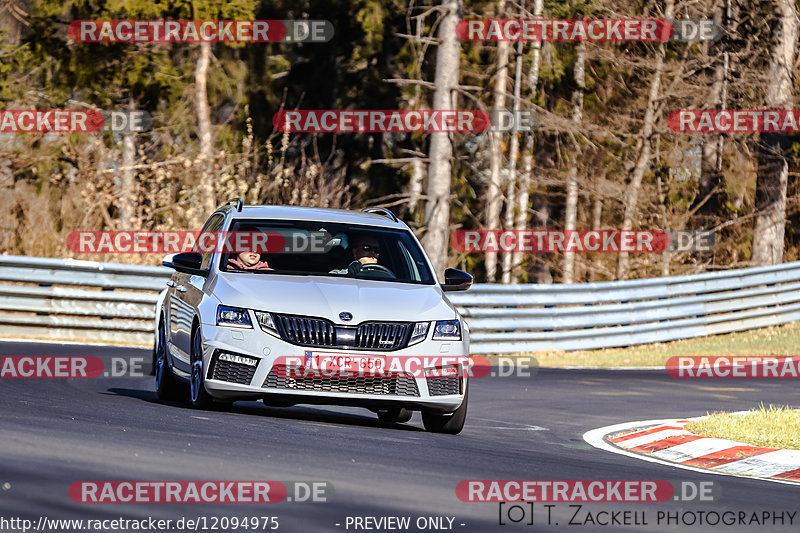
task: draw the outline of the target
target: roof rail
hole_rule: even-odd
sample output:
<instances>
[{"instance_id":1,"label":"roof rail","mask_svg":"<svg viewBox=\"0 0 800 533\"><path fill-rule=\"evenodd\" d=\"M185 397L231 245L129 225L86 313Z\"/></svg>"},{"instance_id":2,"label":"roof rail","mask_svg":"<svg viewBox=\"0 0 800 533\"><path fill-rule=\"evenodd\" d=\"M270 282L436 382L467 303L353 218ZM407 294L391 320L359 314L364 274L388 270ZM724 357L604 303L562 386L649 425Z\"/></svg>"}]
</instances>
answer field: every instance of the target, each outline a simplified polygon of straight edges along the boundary
<instances>
[{"instance_id":1,"label":"roof rail","mask_svg":"<svg viewBox=\"0 0 800 533\"><path fill-rule=\"evenodd\" d=\"M377 214L384 216L388 218L394 222L399 222L399 219L389 210L385 208L381 207L369 207L362 209L362 212Z\"/></svg>"},{"instance_id":2,"label":"roof rail","mask_svg":"<svg viewBox=\"0 0 800 533\"><path fill-rule=\"evenodd\" d=\"M229 205L233 203L235 203L237 212L241 212L243 207L243 201L241 198L237 197L229 200L223 205Z\"/></svg>"}]
</instances>

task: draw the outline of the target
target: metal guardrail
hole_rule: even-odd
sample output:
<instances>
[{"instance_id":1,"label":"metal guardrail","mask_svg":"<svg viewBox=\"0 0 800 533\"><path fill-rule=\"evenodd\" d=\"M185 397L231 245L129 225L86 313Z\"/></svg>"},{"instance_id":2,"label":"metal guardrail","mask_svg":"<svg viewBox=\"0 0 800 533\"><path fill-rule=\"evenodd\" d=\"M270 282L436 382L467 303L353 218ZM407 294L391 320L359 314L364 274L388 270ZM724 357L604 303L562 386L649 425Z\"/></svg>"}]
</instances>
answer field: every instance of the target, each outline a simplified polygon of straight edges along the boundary
<instances>
[{"instance_id":1,"label":"metal guardrail","mask_svg":"<svg viewBox=\"0 0 800 533\"><path fill-rule=\"evenodd\" d=\"M167 268L73 260L0 255L0 337L72 340L88 342L109 342L131 344L151 344L153 340L153 319L156 300L172 272Z\"/></svg>"},{"instance_id":2,"label":"metal guardrail","mask_svg":"<svg viewBox=\"0 0 800 533\"><path fill-rule=\"evenodd\" d=\"M472 353L505 353L604 348L682 339L782 324L800 319L800 261L771 266L682 276L584 284L522 285L476 285L469 292L453 294L450 298L471 326Z\"/></svg>"},{"instance_id":3,"label":"metal guardrail","mask_svg":"<svg viewBox=\"0 0 800 533\"><path fill-rule=\"evenodd\" d=\"M471 327L472 354L603 348L672 340L757 328L800 320L800 262L771 266L684 276L583 284L521 285L478 284L465 293L447 293ZM154 304L172 270L165 268L71 260L0 255L0 337L11 337L147 344L152 342Z\"/></svg>"}]
</instances>

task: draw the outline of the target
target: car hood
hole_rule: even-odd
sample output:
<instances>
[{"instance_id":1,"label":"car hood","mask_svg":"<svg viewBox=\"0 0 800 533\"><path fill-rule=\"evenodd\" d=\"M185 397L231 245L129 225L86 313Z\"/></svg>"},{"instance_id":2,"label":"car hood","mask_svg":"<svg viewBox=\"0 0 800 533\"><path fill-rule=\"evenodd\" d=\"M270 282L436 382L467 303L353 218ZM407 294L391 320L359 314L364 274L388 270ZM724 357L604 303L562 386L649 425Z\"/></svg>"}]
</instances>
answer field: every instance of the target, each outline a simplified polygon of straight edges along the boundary
<instances>
[{"instance_id":1,"label":"car hood","mask_svg":"<svg viewBox=\"0 0 800 533\"><path fill-rule=\"evenodd\" d=\"M227 305L287 314L324 317L338 324L358 324L365 321L416 321L452 319L456 317L455 308L445 299L437 285L418 285L381 281L313 276L297 276L265 274L226 273L217 275L213 293L223 305ZM342 321L338 315L343 312L349 312L354 317L349 321Z\"/></svg>"}]
</instances>

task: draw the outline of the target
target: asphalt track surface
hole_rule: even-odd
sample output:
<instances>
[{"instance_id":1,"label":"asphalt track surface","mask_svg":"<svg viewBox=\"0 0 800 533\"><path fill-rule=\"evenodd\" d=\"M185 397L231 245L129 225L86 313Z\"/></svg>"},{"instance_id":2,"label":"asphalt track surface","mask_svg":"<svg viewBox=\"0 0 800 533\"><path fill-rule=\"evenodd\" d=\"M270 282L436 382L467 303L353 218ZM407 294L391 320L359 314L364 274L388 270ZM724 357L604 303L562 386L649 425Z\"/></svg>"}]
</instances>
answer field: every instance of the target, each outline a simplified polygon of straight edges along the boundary
<instances>
[{"instance_id":1,"label":"asphalt track surface","mask_svg":"<svg viewBox=\"0 0 800 533\"><path fill-rule=\"evenodd\" d=\"M454 517L453 531L796 531L800 522L800 487L795 486L687 471L594 449L581 440L587 430L627 421L698 416L710 410L744 410L763 403L797 404L797 386L794 380L676 380L659 371L541 370L535 377L494 377L472 380L467 425L458 437L425 433L418 412L409 424L381 425L370 411L355 408L317 407L268 408L257 402L238 402L229 412L197 411L183 405L158 403L152 376L85 379L0 379L0 517L84 519L277 516L280 531L389 531L345 528L347 517L409 516L414 532L417 517ZM574 521L584 522L588 512L625 511L641 513L626 525L567 525L576 509L556 503L549 524L543 504L534 504L532 526L527 513L520 523L499 524L499 504L459 502L454 488L463 479L649 479L717 481L723 495L715 502L628 504L585 504ZM77 504L68 497L68 487L79 480L211 480L325 480L333 483L334 495L328 503L283 502L269 505ZM793 525L770 522L765 524L705 526L657 522L658 512L753 512L795 513ZM150 358L149 351L126 348L30 343L2 342L0 355L84 355Z\"/></svg>"}]
</instances>

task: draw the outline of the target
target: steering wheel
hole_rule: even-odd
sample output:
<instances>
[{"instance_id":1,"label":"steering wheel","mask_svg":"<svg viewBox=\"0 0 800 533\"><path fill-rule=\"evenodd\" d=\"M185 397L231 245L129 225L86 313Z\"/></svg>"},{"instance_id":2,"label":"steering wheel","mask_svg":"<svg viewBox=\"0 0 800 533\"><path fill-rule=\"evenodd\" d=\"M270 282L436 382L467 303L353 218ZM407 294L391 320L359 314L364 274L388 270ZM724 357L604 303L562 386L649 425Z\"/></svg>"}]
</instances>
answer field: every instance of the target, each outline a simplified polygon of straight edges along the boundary
<instances>
[{"instance_id":1,"label":"steering wheel","mask_svg":"<svg viewBox=\"0 0 800 533\"><path fill-rule=\"evenodd\" d=\"M392 279L396 279L396 276L391 270L384 266L376 263L369 263L367 264L363 264L361 270L364 271L371 271L382 272L390 275Z\"/></svg>"}]
</instances>

